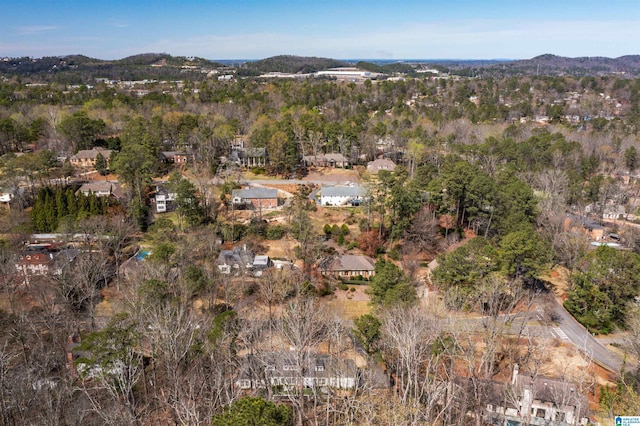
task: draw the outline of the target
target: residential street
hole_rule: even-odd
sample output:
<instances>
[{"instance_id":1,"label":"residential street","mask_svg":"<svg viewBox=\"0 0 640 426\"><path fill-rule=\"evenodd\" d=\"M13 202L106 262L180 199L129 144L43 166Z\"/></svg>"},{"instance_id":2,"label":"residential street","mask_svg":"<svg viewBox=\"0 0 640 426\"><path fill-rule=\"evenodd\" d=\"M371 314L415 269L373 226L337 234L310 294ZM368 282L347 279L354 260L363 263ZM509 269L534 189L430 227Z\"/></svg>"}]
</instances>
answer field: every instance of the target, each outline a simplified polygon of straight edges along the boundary
<instances>
[{"instance_id":1,"label":"residential street","mask_svg":"<svg viewBox=\"0 0 640 426\"><path fill-rule=\"evenodd\" d=\"M592 356L594 361L613 372L619 373L622 367L622 361L619 357L608 350L589 332L569 314L559 302L555 301L556 305L556 313L559 318L559 328L566 336L577 348L588 356Z\"/></svg>"}]
</instances>

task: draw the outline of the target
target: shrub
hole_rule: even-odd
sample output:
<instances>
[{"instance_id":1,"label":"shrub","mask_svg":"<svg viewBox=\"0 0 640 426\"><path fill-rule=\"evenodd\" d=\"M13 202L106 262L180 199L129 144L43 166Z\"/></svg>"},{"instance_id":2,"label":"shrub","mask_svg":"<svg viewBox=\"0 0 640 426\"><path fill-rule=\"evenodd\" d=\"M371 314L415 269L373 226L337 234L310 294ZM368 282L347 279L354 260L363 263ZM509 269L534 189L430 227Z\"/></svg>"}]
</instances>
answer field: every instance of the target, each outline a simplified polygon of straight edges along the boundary
<instances>
[{"instance_id":1,"label":"shrub","mask_svg":"<svg viewBox=\"0 0 640 426\"><path fill-rule=\"evenodd\" d=\"M286 232L286 228L284 226L280 225L272 225L267 228L266 237L269 240L278 240L282 238L283 238Z\"/></svg>"}]
</instances>

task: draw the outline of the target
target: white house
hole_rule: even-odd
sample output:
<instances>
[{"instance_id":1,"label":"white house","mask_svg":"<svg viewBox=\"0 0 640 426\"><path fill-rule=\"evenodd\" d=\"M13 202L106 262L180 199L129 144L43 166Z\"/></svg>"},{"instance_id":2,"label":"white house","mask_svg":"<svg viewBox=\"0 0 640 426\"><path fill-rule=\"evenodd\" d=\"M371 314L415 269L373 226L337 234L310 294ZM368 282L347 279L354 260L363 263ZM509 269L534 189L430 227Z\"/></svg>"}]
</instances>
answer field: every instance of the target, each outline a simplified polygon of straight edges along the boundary
<instances>
[{"instance_id":1,"label":"white house","mask_svg":"<svg viewBox=\"0 0 640 426\"><path fill-rule=\"evenodd\" d=\"M603 219L612 219L610 220L626 219L627 215L626 210L624 206L616 205L609 205L604 208L603 213Z\"/></svg>"},{"instance_id":2,"label":"white house","mask_svg":"<svg viewBox=\"0 0 640 426\"><path fill-rule=\"evenodd\" d=\"M362 201L365 195L365 191L357 185L352 186L324 186L321 188L320 203L323 206L343 206L348 204L355 205L359 205Z\"/></svg>"},{"instance_id":3,"label":"white house","mask_svg":"<svg viewBox=\"0 0 640 426\"><path fill-rule=\"evenodd\" d=\"M355 362L351 359L343 359L323 354L312 353L298 359L295 352L265 353L262 357L250 356L243 359L240 373L236 384L239 388L244 390L265 388L268 384L283 395L291 391L295 391L300 388L315 388L354 389L358 383L358 374Z\"/></svg>"},{"instance_id":4,"label":"white house","mask_svg":"<svg viewBox=\"0 0 640 426\"><path fill-rule=\"evenodd\" d=\"M0 207L3 208L9 208L11 202L13 198L13 194L9 192L3 192L1 193L0 194Z\"/></svg>"},{"instance_id":5,"label":"white house","mask_svg":"<svg viewBox=\"0 0 640 426\"><path fill-rule=\"evenodd\" d=\"M156 213L162 213L173 210L173 204L176 198L176 193L169 191L165 189L159 188L156 193L155 197Z\"/></svg>"}]
</instances>

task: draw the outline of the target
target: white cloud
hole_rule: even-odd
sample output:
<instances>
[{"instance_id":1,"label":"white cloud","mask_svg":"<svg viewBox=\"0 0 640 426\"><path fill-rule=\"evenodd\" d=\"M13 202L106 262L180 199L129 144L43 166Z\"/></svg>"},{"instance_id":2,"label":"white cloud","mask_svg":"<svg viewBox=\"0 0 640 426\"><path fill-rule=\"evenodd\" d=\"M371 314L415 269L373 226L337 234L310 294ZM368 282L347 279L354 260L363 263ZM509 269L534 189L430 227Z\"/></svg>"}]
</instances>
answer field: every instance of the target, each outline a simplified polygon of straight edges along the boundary
<instances>
[{"instance_id":1,"label":"white cloud","mask_svg":"<svg viewBox=\"0 0 640 426\"><path fill-rule=\"evenodd\" d=\"M60 27L56 26L36 25L31 26L23 26L17 27L17 33L20 35L37 35L42 33L59 29Z\"/></svg>"}]
</instances>

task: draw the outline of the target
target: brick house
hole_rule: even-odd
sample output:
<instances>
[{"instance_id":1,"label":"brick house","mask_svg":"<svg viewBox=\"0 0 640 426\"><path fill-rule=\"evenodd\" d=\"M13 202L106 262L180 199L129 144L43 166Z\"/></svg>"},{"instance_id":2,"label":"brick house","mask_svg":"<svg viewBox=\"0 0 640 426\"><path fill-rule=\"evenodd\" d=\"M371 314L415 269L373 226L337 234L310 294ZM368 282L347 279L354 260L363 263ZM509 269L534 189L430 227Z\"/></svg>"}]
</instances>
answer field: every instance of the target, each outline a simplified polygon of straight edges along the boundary
<instances>
[{"instance_id":1,"label":"brick house","mask_svg":"<svg viewBox=\"0 0 640 426\"><path fill-rule=\"evenodd\" d=\"M187 154L183 152L167 151L161 152L161 158L164 162L172 164L183 165L187 164L188 160Z\"/></svg>"},{"instance_id":2,"label":"brick house","mask_svg":"<svg viewBox=\"0 0 640 426\"><path fill-rule=\"evenodd\" d=\"M232 192L232 203L237 206L244 206L255 210L268 209L272 209L278 206L277 190L269 188L246 188L248 189L234 190Z\"/></svg>"},{"instance_id":3,"label":"brick house","mask_svg":"<svg viewBox=\"0 0 640 426\"><path fill-rule=\"evenodd\" d=\"M375 273L375 263L373 259L367 256L351 255L346 254L341 256L331 256L319 262L318 266L323 276L328 276L338 278L350 278L362 276L364 278L372 277Z\"/></svg>"},{"instance_id":4,"label":"brick house","mask_svg":"<svg viewBox=\"0 0 640 426\"><path fill-rule=\"evenodd\" d=\"M69 160L72 165L79 168L93 170L95 166L97 156L100 154L104 157L108 166L111 155L113 151L99 147L96 147L89 150L82 150L78 151L75 155L71 156Z\"/></svg>"}]
</instances>

